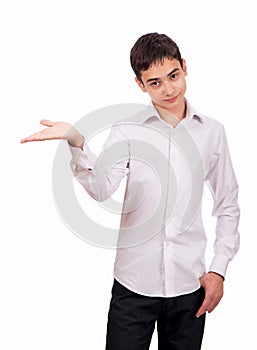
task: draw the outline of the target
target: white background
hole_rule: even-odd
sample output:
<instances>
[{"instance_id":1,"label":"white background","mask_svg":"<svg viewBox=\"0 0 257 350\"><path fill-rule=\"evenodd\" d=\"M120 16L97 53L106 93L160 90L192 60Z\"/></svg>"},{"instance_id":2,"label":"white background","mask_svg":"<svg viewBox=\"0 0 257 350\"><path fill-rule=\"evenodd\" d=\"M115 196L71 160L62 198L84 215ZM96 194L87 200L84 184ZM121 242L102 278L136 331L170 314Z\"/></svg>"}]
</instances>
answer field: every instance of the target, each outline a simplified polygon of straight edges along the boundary
<instances>
[{"instance_id":1,"label":"white background","mask_svg":"<svg viewBox=\"0 0 257 350\"><path fill-rule=\"evenodd\" d=\"M249 1L145 1L106 1L11 0L0 3L1 62L0 66L1 102L1 216L0 249L0 349L5 350L23 349L30 350L80 350L84 349L97 350L104 349L106 324L112 281L112 271L115 252L90 245L76 237L64 224L55 208L52 191L52 165L58 141L20 145L20 139L39 129L39 119L46 118L74 123L88 113L111 104L133 102L148 103L148 98L136 86L129 62L129 52L136 39L147 32L156 31L169 35L177 42L188 65L188 86L187 97L196 109L220 121L225 125L233 163L240 187L240 205L242 213L240 225L241 249L229 268L225 286L225 296L215 311L208 316L202 350L256 348L256 326L249 318L256 313L255 292L256 260L256 166L256 89L257 68L255 1ZM204 216L208 237L214 237L215 220L211 217L210 195L206 192ZM157 349L155 333L151 349ZM210 258L211 248L207 249L207 262Z\"/></svg>"}]
</instances>

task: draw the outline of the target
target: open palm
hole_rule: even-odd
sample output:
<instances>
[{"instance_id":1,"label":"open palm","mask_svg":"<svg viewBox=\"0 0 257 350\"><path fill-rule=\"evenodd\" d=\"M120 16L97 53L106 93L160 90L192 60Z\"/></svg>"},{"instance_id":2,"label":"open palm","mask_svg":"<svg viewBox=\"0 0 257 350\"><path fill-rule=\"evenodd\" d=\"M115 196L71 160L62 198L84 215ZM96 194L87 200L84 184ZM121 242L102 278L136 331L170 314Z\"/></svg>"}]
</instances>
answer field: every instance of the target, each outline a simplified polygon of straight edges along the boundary
<instances>
[{"instance_id":1,"label":"open palm","mask_svg":"<svg viewBox=\"0 0 257 350\"><path fill-rule=\"evenodd\" d=\"M63 122L55 122L47 120L44 119L39 122L43 125L47 127L43 129L42 130L22 139L21 142L22 143L37 141L51 140L62 139L67 140L72 146L79 147L83 144L83 138L81 134L73 127L69 123Z\"/></svg>"}]
</instances>

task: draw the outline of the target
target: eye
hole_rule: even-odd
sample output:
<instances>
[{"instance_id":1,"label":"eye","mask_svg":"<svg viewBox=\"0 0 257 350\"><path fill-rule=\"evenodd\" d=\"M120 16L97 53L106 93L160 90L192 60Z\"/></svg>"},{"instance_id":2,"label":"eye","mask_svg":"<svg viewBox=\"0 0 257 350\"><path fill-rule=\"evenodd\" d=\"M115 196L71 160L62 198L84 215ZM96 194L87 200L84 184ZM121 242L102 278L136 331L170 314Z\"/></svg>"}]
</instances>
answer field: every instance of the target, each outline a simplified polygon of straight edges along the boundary
<instances>
[{"instance_id":1,"label":"eye","mask_svg":"<svg viewBox=\"0 0 257 350\"><path fill-rule=\"evenodd\" d=\"M159 81L155 81L151 83L152 84L150 85L155 87L160 85L160 82Z\"/></svg>"},{"instance_id":2,"label":"eye","mask_svg":"<svg viewBox=\"0 0 257 350\"><path fill-rule=\"evenodd\" d=\"M173 80L177 78L178 77L178 73L172 73L174 74L170 75L170 78Z\"/></svg>"}]
</instances>

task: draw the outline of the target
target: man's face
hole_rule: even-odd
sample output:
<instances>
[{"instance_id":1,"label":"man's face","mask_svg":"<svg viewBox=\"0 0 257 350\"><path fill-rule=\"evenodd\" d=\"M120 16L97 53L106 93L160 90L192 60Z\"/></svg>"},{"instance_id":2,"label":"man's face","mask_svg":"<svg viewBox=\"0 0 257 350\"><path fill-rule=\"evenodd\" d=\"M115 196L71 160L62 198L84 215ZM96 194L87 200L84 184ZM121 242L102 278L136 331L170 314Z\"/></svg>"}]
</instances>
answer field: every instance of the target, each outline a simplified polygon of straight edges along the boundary
<instances>
[{"instance_id":1,"label":"man's face","mask_svg":"<svg viewBox=\"0 0 257 350\"><path fill-rule=\"evenodd\" d=\"M177 59L171 59L165 58L163 64L159 62L153 65L147 70L142 72L141 76L142 82L141 82L136 78L138 84L143 91L148 93L155 107L157 108L159 107L171 113L173 113L177 110L184 106L185 102L184 97L186 90L186 82L185 77L187 73L185 61L183 59L183 69Z\"/></svg>"}]
</instances>

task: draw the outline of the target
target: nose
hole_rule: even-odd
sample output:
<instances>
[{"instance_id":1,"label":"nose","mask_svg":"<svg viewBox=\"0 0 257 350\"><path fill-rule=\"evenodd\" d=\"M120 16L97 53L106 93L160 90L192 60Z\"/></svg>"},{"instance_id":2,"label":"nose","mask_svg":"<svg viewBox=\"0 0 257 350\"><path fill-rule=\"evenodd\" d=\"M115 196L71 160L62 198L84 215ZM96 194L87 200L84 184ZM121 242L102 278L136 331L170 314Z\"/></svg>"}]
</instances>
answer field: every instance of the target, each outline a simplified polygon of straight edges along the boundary
<instances>
[{"instance_id":1,"label":"nose","mask_svg":"<svg viewBox=\"0 0 257 350\"><path fill-rule=\"evenodd\" d=\"M168 81L167 81L163 83L164 92L166 96L172 96L174 88L172 82Z\"/></svg>"}]
</instances>

